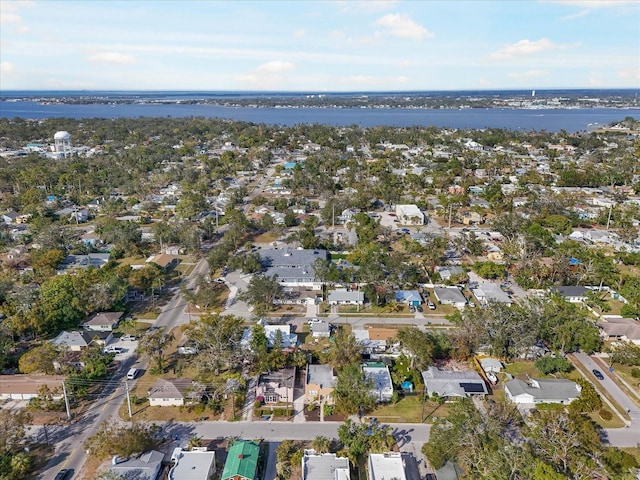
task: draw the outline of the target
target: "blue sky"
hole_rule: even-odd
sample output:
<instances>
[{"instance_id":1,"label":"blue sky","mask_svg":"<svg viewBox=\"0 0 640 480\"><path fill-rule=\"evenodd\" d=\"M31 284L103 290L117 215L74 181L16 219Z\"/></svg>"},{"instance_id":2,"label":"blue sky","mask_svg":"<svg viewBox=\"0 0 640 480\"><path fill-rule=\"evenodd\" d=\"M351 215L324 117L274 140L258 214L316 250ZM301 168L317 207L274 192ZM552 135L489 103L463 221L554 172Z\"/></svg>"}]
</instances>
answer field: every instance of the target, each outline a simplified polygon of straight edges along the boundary
<instances>
[{"instance_id":1,"label":"blue sky","mask_svg":"<svg viewBox=\"0 0 640 480\"><path fill-rule=\"evenodd\" d=\"M275 90L298 91L373 91L494 89L593 88L640 88L640 2L636 0L562 0L440 1L346 0L306 1L100 1L0 1L0 89L66 90L71 89L147 90Z\"/></svg>"}]
</instances>

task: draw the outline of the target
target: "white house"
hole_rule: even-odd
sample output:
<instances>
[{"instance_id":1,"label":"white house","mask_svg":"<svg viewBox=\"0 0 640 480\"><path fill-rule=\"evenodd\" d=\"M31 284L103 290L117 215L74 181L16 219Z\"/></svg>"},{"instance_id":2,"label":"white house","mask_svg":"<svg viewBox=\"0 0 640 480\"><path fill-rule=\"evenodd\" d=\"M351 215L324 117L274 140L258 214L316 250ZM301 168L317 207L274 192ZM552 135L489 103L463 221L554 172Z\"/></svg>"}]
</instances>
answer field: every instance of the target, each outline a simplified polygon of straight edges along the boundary
<instances>
[{"instance_id":1,"label":"white house","mask_svg":"<svg viewBox=\"0 0 640 480\"><path fill-rule=\"evenodd\" d=\"M632 318L626 318L610 316L606 316L598 320L596 324L600 329L603 339L608 340L612 340L628 342L632 343L636 345L640 345L640 321Z\"/></svg>"},{"instance_id":2,"label":"white house","mask_svg":"<svg viewBox=\"0 0 640 480\"><path fill-rule=\"evenodd\" d=\"M194 480L209 480L215 471L215 452L196 449L189 451L185 451L178 447L173 451L172 458L173 465L169 471L168 480L181 480L185 479Z\"/></svg>"},{"instance_id":3,"label":"white house","mask_svg":"<svg viewBox=\"0 0 640 480\"><path fill-rule=\"evenodd\" d=\"M430 367L421 373L425 384L425 395L430 396L436 393L439 397L446 398L480 396L488 395L488 390L484 381L476 371L447 371L441 370L435 367Z\"/></svg>"},{"instance_id":4,"label":"white house","mask_svg":"<svg viewBox=\"0 0 640 480\"><path fill-rule=\"evenodd\" d=\"M378 402L386 402L391 401L393 394L393 386L391 377L388 366L382 363L367 363L362 366L362 370L365 376L368 380L372 381L373 385L372 395L376 398Z\"/></svg>"},{"instance_id":5,"label":"white house","mask_svg":"<svg viewBox=\"0 0 640 480\"><path fill-rule=\"evenodd\" d=\"M350 470L349 459L346 457L337 457L335 453L317 453L312 449L304 450L304 454L302 460L302 480L350 480Z\"/></svg>"},{"instance_id":6,"label":"white house","mask_svg":"<svg viewBox=\"0 0 640 480\"><path fill-rule=\"evenodd\" d=\"M390 452L386 453L370 453L368 460L368 480L406 480L407 478L405 471L405 467L402 453L396 452Z\"/></svg>"},{"instance_id":7,"label":"white house","mask_svg":"<svg viewBox=\"0 0 640 480\"><path fill-rule=\"evenodd\" d=\"M110 471L122 478L135 478L135 480L155 480L160 472L165 454L155 450L151 450L137 457L133 457L122 459L119 457L113 457L112 463L109 468Z\"/></svg>"},{"instance_id":8,"label":"white house","mask_svg":"<svg viewBox=\"0 0 640 480\"><path fill-rule=\"evenodd\" d=\"M400 224L405 225L424 225L425 217L421 210L414 204L408 204L404 205L396 205L396 215L398 219Z\"/></svg>"},{"instance_id":9,"label":"white house","mask_svg":"<svg viewBox=\"0 0 640 480\"><path fill-rule=\"evenodd\" d=\"M531 378L529 383L516 379L510 380L505 383L505 393L508 399L513 402L519 404L527 404L550 403L568 404L580 397L581 386L575 382L565 379L535 379Z\"/></svg>"},{"instance_id":10,"label":"white house","mask_svg":"<svg viewBox=\"0 0 640 480\"><path fill-rule=\"evenodd\" d=\"M463 308L467 305L467 300L458 287L454 286L447 287L434 287L434 296L441 304L446 305L451 305L457 308Z\"/></svg>"},{"instance_id":11,"label":"white house","mask_svg":"<svg viewBox=\"0 0 640 480\"><path fill-rule=\"evenodd\" d=\"M276 275L279 283L285 287L302 287L309 288L313 290L321 290L323 283L320 279L316 277L314 269L314 263L319 259L326 261L328 257L326 250L297 249L289 247L281 248L265 249L261 250L260 254L265 271L265 276L270 277Z\"/></svg>"},{"instance_id":12,"label":"white house","mask_svg":"<svg viewBox=\"0 0 640 480\"><path fill-rule=\"evenodd\" d=\"M364 293L361 291L350 291L346 289L337 289L329 292L328 297L328 301L330 305L364 305Z\"/></svg>"},{"instance_id":13,"label":"white house","mask_svg":"<svg viewBox=\"0 0 640 480\"><path fill-rule=\"evenodd\" d=\"M99 312L90 316L82 325L85 330L92 331L113 331L119 322L123 315L123 312Z\"/></svg>"},{"instance_id":14,"label":"white house","mask_svg":"<svg viewBox=\"0 0 640 480\"><path fill-rule=\"evenodd\" d=\"M150 390L148 395L150 406L183 406L188 393L193 386L193 381L188 378L164 379L160 378Z\"/></svg>"}]
</instances>

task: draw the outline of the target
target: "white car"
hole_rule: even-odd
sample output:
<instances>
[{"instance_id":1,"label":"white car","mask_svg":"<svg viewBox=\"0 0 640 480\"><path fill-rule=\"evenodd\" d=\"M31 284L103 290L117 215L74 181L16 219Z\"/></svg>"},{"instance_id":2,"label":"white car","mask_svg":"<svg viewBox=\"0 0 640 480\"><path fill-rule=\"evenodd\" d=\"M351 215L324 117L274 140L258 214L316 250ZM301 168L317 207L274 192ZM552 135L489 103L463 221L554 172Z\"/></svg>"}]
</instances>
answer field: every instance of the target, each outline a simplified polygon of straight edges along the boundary
<instances>
[{"instance_id":1,"label":"white car","mask_svg":"<svg viewBox=\"0 0 640 480\"><path fill-rule=\"evenodd\" d=\"M120 340L123 341L136 341L137 339L136 337L130 334L125 334L127 335L123 335Z\"/></svg>"},{"instance_id":2,"label":"white car","mask_svg":"<svg viewBox=\"0 0 640 480\"><path fill-rule=\"evenodd\" d=\"M109 346L104 349L104 353L108 354L110 353L119 354L123 352L124 350L120 347L113 346Z\"/></svg>"},{"instance_id":3,"label":"white car","mask_svg":"<svg viewBox=\"0 0 640 480\"><path fill-rule=\"evenodd\" d=\"M322 323L322 320L321 320L317 318L312 318L308 320L308 324L311 325L317 323Z\"/></svg>"}]
</instances>

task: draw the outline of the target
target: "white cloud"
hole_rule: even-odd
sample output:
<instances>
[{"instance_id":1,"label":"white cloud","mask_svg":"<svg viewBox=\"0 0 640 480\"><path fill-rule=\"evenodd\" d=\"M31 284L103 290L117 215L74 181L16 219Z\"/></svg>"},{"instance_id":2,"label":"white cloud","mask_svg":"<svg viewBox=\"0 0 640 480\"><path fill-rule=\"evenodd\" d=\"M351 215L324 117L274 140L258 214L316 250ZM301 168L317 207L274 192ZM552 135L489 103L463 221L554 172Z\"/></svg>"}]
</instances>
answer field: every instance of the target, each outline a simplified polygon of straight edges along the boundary
<instances>
[{"instance_id":1,"label":"white cloud","mask_svg":"<svg viewBox=\"0 0 640 480\"><path fill-rule=\"evenodd\" d=\"M508 73L508 77L519 80L529 80L540 77L548 75L549 72L545 70L531 70L524 72L514 72Z\"/></svg>"},{"instance_id":2,"label":"white cloud","mask_svg":"<svg viewBox=\"0 0 640 480\"><path fill-rule=\"evenodd\" d=\"M553 43L550 39L543 38L537 41L521 40L513 44L507 45L490 55L490 58L496 60L501 60L540 53L541 52L557 50L566 46Z\"/></svg>"},{"instance_id":3,"label":"white cloud","mask_svg":"<svg viewBox=\"0 0 640 480\"><path fill-rule=\"evenodd\" d=\"M626 80L627 79L640 81L640 67L630 67L632 68L625 69L618 72L618 77Z\"/></svg>"},{"instance_id":4,"label":"white cloud","mask_svg":"<svg viewBox=\"0 0 640 480\"><path fill-rule=\"evenodd\" d=\"M272 89L281 88L284 81L286 84L286 78L283 74L293 71L296 67L293 63L280 60L275 60L261 64L253 70L241 75L235 76L236 80L246 85L253 87L258 87L261 89Z\"/></svg>"},{"instance_id":5,"label":"white cloud","mask_svg":"<svg viewBox=\"0 0 640 480\"><path fill-rule=\"evenodd\" d=\"M398 76L397 78L396 76L396 81L400 83L405 83L409 81L409 78L405 76Z\"/></svg>"},{"instance_id":6,"label":"white cloud","mask_svg":"<svg viewBox=\"0 0 640 480\"><path fill-rule=\"evenodd\" d=\"M133 64L137 62L136 58L132 56L116 52L101 52L88 57L88 60L92 62L104 63L117 64Z\"/></svg>"},{"instance_id":7,"label":"white cloud","mask_svg":"<svg viewBox=\"0 0 640 480\"><path fill-rule=\"evenodd\" d=\"M15 73L16 69L14 64L8 61L2 61L4 62L0 62L0 74L4 76L5 75L10 75L14 73Z\"/></svg>"},{"instance_id":8,"label":"white cloud","mask_svg":"<svg viewBox=\"0 0 640 480\"><path fill-rule=\"evenodd\" d=\"M421 40L425 38L430 38L435 35L422 26L417 23L407 15L397 14L387 14L376 21L374 25L387 28L385 29L387 34L401 38L416 40Z\"/></svg>"},{"instance_id":9,"label":"white cloud","mask_svg":"<svg viewBox=\"0 0 640 480\"><path fill-rule=\"evenodd\" d=\"M299 29L293 32L293 37L296 38L300 38L304 37L306 33L304 29Z\"/></svg>"},{"instance_id":10,"label":"white cloud","mask_svg":"<svg viewBox=\"0 0 640 480\"><path fill-rule=\"evenodd\" d=\"M9 12L3 12L0 16L0 23L5 24L20 23L23 19L17 14Z\"/></svg>"},{"instance_id":11,"label":"white cloud","mask_svg":"<svg viewBox=\"0 0 640 480\"><path fill-rule=\"evenodd\" d=\"M282 73L289 72L295 69L295 65L293 63L280 60L275 60L260 65L256 68L256 72L258 73L277 74Z\"/></svg>"}]
</instances>

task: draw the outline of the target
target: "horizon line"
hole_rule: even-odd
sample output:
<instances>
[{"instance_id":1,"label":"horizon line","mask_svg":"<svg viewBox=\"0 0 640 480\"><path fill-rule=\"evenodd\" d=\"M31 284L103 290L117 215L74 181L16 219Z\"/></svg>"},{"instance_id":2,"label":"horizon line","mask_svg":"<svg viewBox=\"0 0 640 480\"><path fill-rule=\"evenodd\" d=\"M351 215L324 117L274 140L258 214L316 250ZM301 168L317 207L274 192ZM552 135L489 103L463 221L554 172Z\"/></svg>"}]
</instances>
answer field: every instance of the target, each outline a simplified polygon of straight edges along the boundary
<instances>
[{"instance_id":1,"label":"horizon line","mask_svg":"<svg viewBox=\"0 0 640 480\"><path fill-rule=\"evenodd\" d=\"M592 91L625 90L631 91L636 90L640 90L640 86L636 87L549 87L537 88L533 87L525 88L490 88L482 89L472 88L450 89L420 89L398 90L282 90L242 90L220 89L205 90L203 89L110 89L106 88L86 89L0 89L0 95L18 92L111 92L119 93L140 92L146 92L153 93L157 92L196 93L259 93L263 94L268 93L289 93L338 94L379 93L404 94L409 93L434 92L442 93L457 92L488 92L503 91L507 92L534 91L540 92L561 90L566 91L571 91L588 90Z\"/></svg>"}]
</instances>

